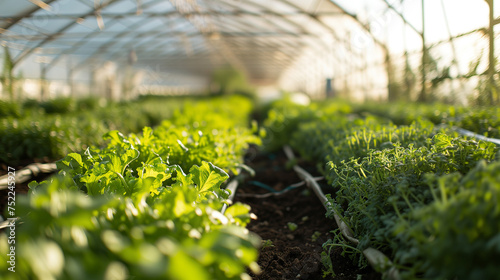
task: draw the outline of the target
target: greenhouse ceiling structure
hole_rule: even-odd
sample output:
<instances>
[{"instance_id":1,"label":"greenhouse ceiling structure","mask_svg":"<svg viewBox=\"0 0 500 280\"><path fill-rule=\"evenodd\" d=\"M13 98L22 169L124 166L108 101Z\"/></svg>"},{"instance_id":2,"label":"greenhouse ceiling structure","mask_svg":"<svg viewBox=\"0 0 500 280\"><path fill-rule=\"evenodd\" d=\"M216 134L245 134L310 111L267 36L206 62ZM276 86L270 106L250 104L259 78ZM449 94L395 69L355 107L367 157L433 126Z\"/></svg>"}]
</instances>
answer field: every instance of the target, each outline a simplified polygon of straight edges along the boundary
<instances>
[{"instance_id":1,"label":"greenhouse ceiling structure","mask_svg":"<svg viewBox=\"0 0 500 280\"><path fill-rule=\"evenodd\" d=\"M499 22L500 11L493 0L358 0L126 0L1 0L0 5L0 43L2 47L2 96L48 97L67 94L102 93L117 99L125 91L128 97L133 94L189 92L202 91L210 86L215 74L222 69L230 69L244 76L252 86L300 91L315 97L338 94L361 99L380 99L395 98L399 95L425 99L438 93L444 98L462 99L483 80L490 81L497 79L495 42L496 34L494 26Z\"/></svg>"}]
</instances>

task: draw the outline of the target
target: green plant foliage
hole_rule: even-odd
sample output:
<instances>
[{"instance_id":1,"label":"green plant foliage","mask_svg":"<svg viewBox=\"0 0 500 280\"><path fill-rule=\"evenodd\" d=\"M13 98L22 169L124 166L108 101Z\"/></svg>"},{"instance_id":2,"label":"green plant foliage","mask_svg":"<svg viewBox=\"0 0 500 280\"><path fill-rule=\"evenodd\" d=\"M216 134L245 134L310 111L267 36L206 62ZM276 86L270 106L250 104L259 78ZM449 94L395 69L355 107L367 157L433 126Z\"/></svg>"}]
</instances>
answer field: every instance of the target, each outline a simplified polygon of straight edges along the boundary
<instances>
[{"instance_id":1,"label":"green plant foliage","mask_svg":"<svg viewBox=\"0 0 500 280\"><path fill-rule=\"evenodd\" d=\"M40 158L58 159L69 153L84 150L91 146L101 146L105 143L101 137L110 130L119 130L124 133L137 132L141 131L143 127L160 125L165 119L171 119L156 130L158 134L172 135L176 134L182 145L191 147L194 153L201 152L208 142L213 142L225 137L224 142L233 145L240 145L250 137L253 132L245 128L249 122L248 117L252 109L252 102L247 98L239 96L229 96L231 97L207 99L205 104L194 99L180 99L146 100L136 103L112 104L102 110L98 108L94 111L81 111L72 113L45 115L36 114L19 119L5 118L0 120L0 161L12 164L16 161ZM218 146L217 152L220 156L227 151L226 147ZM203 135L197 143L193 137L198 135L198 131L202 131ZM256 137L251 136L255 139L251 141L259 142ZM234 143L229 142L231 138L235 139ZM191 163L185 163L188 169ZM212 156L207 153L207 159Z\"/></svg>"},{"instance_id":2,"label":"green plant foliage","mask_svg":"<svg viewBox=\"0 0 500 280\"><path fill-rule=\"evenodd\" d=\"M66 113L73 112L76 110L76 102L73 98L63 97L58 97L60 98L51 99L40 104L40 105L44 110L46 114L62 114Z\"/></svg>"},{"instance_id":3,"label":"green plant foliage","mask_svg":"<svg viewBox=\"0 0 500 280\"><path fill-rule=\"evenodd\" d=\"M10 117L19 118L21 115L21 107L15 102L11 102L0 100L0 118Z\"/></svg>"},{"instance_id":4,"label":"green plant foliage","mask_svg":"<svg viewBox=\"0 0 500 280\"><path fill-rule=\"evenodd\" d=\"M474 132L488 137L496 138L500 138L500 108L489 108L481 110L467 114L465 114L457 124L460 127Z\"/></svg>"},{"instance_id":5,"label":"green plant foliage","mask_svg":"<svg viewBox=\"0 0 500 280\"><path fill-rule=\"evenodd\" d=\"M466 129L485 136L496 138L500 138L500 109L493 107L468 107L445 105L446 104L400 103L393 102L384 104L380 103L365 104L353 106L355 112L362 114L367 112L389 119L397 125L408 125L420 119L426 119L437 125L445 123Z\"/></svg>"},{"instance_id":6,"label":"green plant foliage","mask_svg":"<svg viewBox=\"0 0 500 280\"><path fill-rule=\"evenodd\" d=\"M287 144L293 133L297 131L299 125L306 122L322 119L330 119L338 113L349 113L351 110L350 106L339 102L313 103L308 106L295 103L288 97L284 98L284 99L273 102L267 112L267 117L264 122L265 132L264 145L266 149L271 151L279 149L284 145Z\"/></svg>"},{"instance_id":7,"label":"green plant foliage","mask_svg":"<svg viewBox=\"0 0 500 280\"><path fill-rule=\"evenodd\" d=\"M311 239L314 243L315 242L321 237L322 233L318 231L316 231L312 234Z\"/></svg>"},{"instance_id":8,"label":"green plant foliage","mask_svg":"<svg viewBox=\"0 0 500 280\"><path fill-rule=\"evenodd\" d=\"M267 239L269 240L262 240L261 250L262 249L270 247L274 247L274 245L272 241L273 240Z\"/></svg>"},{"instance_id":9,"label":"green plant foliage","mask_svg":"<svg viewBox=\"0 0 500 280\"><path fill-rule=\"evenodd\" d=\"M213 180L227 175L224 170L236 172L241 163L244 151L250 142L258 143L258 139L247 131L247 135L242 134L243 128L239 131L235 130L222 131L215 136L207 137L199 130L195 132L169 125L170 133L162 128L158 134L149 127L144 128L143 135L132 134L127 137L117 131L111 131L103 137L110 142L102 150L88 149L83 155L72 153L58 163L58 167L72 176L80 188L86 187L89 193L102 193L105 188L109 191L114 192L109 186L114 181L128 181L130 176L143 176L157 172L170 166L177 166L178 176L184 174L183 170L190 170L197 185L204 189L204 180ZM197 170L193 171L191 166L198 165L206 165L205 160L211 160L224 169L210 165L213 170L209 174L201 173Z\"/></svg>"},{"instance_id":10,"label":"green plant foliage","mask_svg":"<svg viewBox=\"0 0 500 280\"><path fill-rule=\"evenodd\" d=\"M5 118L0 120L0 161L12 164L16 161L47 157L51 159L58 159L71 152L77 152L90 146L103 144L102 135L112 129L120 129L125 132L139 131L143 127L149 124L149 118L144 114L140 114L141 110L147 110L147 107L128 105L117 107L112 107L102 111L92 112L83 112L72 114L55 114L48 116L35 115L19 119ZM163 108L164 115L170 111Z\"/></svg>"},{"instance_id":11,"label":"green plant foliage","mask_svg":"<svg viewBox=\"0 0 500 280\"><path fill-rule=\"evenodd\" d=\"M489 164L484 161L480 161L475 168L466 174L454 173L444 176L429 175L426 180L435 198L432 203L415 211L404 220L398 221L395 232L400 240L409 245L410 250L403 251L396 256L401 259L408 258L420 264L420 271L424 271L427 278L452 278L459 277L465 279L494 279L498 277L497 268L497 260L500 255L499 239L500 226L499 228L500 213L498 202L500 198L500 161Z\"/></svg>"},{"instance_id":12,"label":"green plant foliage","mask_svg":"<svg viewBox=\"0 0 500 280\"><path fill-rule=\"evenodd\" d=\"M328 120L301 124L300 128L292 137L291 144L298 149L301 154L310 159L322 160L339 162L350 157L358 157L366 155L371 149L381 149L393 147L395 143L405 146L412 144L418 146L422 146L426 144L426 139L434 133L434 124L424 121L418 121L408 126L397 126L383 121L371 116L365 118L351 119L343 117L337 117L335 123Z\"/></svg>"},{"instance_id":13,"label":"green plant foliage","mask_svg":"<svg viewBox=\"0 0 500 280\"><path fill-rule=\"evenodd\" d=\"M77 99L76 102L76 110L83 111L96 110L100 108L100 107L104 107L103 105L107 104L106 103L105 99L101 99L96 97L84 97L86 98Z\"/></svg>"},{"instance_id":14,"label":"green plant foliage","mask_svg":"<svg viewBox=\"0 0 500 280\"><path fill-rule=\"evenodd\" d=\"M233 68L229 67L227 68L223 68L218 70L213 73L211 83L212 93L216 94L227 95L236 93L243 94L250 96L253 94L254 90L248 82L246 77L244 73Z\"/></svg>"},{"instance_id":15,"label":"green plant foliage","mask_svg":"<svg viewBox=\"0 0 500 280\"><path fill-rule=\"evenodd\" d=\"M498 209L495 196L497 182L499 147L491 143L458 136L451 126L459 126L490 137L496 133L498 109L494 108L458 108L442 105L400 105L394 104L358 107L353 105L356 115L348 115L341 111L325 111L328 105L303 106L289 114L284 114L280 103L277 108L271 107L269 117L265 122L272 130L282 125L283 137L279 144L289 144L306 159L317 162L332 188L328 198L327 216L333 217L334 212L339 213L360 243L356 246L345 240L339 232L335 232L335 239L325 242L322 261L325 266L325 275L335 275L330 254L332 248L339 247L357 263L361 266L367 265L360 252L367 247L374 247L389 255L400 270L403 279L413 279L423 276L433 279L463 277L467 279L495 279L494 268L498 253L496 249ZM486 255L471 262L470 255Z\"/></svg>"},{"instance_id":16,"label":"green plant foliage","mask_svg":"<svg viewBox=\"0 0 500 280\"><path fill-rule=\"evenodd\" d=\"M249 220L242 218L250 209L237 205L229 206L226 216L218 212L228 196L218 188L228 176L212 176L212 180L205 180L202 190L196 185L196 173L213 173L213 165L192 166L192 172L182 179L184 184L177 184L180 180L170 186L163 186L161 182L180 170L170 168L153 176L110 182L109 186L112 190L105 190L101 193L83 193L73 188L69 177L58 177L46 182L31 185L32 189L29 197L20 197L18 204L24 224L19 227L15 237L18 244L16 274L6 270L7 261L2 262L2 279L107 279L109 274L117 274L123 279L134 277L145 279L210 279L241 279L245 274L245 267L254 265L257 255L256 247L260 246L260 239L243 228ZM6 254L6 242L2 242L2 259ZM1 239L5 241L7 235L1 234Z\"/></svg>"},{"instance_id":17,"label":"green plant foliage","mask_svg":"<svg viewBox=\"0 0 500 280\"><path fill-rule=\"evenodd\" d=\"M361 114L368 112L368 113L387 118L389 119L397 125L408 125L419 119L426 119L436 124L452 122L456 120L455 118L463 114L469 113L472 109L467 107L455 106L437 103L432 104L420 103L396 102L392 102L388 103L367 103L354 106L354 111Z\"/></svg>"},{"instance_id":18,"label":"green plant foliage","mask_svg":"<svg viewBox=\"0 0 500 280\"><path fill-rule=\"evenodd\" d=\"M298 228L298 225L297 224L292 222L288 222L287 225L288 229L293 232L294 231Z\"/></svg>"},{"instance_id":19,"label":"green plant foliage","mask_svg":"<svg viewBox=\"0 0 500 280\"><path fill-rule=\"evenodd\" d=\"M250 129L240 126L247 123L246 115L234 113L241 118L227 118L235 109L221 100L214 100L213 103L192 105L195 109L178 113L155 130L146 126L141 134L124 135L116 130L109 131L103 137L105 144L102 148L90 147L81 153L70 153L57 163L59 174L47 181L30 183L30 196L19 196L17 205L23 224L18 226L16 241L19 245L16 255L16 274L7 270L7 241L1 244L0 279L215 279L248 279L247 269L258 274L257 249L261 244L261 239L244 228L251 220L250 206L239 203L229 206L224 214L219 211L228 203L230 192L222 188L222 184L230 177L226 171L236 170L242 163L244 150L250 142L259 142ZM240 102L244 109L247 100L235 98L234 103ZM2 232L0 241L5 241L8 237Z\"/></svg>"},{"instance_id":20,"label":"green plant foliage","mask_svg":"<svg viewBox=\"0 0 500 280\"><path fill-rule=\"evenodd\" d=\"M394 223L403 216L432 201L431 193L425 183L425 174L430 173L438 176L455 172L465 173L483 159L492 161L498 148L493 144L458 138L453 139L443 134L438 134L433 137L431 147L414 148L412 144L407 148L396 146L395 148L369 152L367 156L360 159L353 158L338 165L330 163L331 170L329 176L333 187L338 189L334 203L341 205L348 203L346 210L349 219L351 228L361 237L361 247L377 244L381 246L394 245L392 249L399 250L392 240L393 236L389 233L393 231Z\"/></svg>"}]
</instances>

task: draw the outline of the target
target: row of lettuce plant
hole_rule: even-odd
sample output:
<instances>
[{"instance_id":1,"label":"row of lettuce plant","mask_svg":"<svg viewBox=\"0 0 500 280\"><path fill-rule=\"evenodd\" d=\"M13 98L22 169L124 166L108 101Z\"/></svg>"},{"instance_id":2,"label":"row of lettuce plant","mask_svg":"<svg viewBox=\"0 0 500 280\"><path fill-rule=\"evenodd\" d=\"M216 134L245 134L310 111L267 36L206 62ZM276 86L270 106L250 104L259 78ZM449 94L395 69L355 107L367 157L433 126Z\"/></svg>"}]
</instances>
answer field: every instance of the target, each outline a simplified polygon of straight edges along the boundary
<instances>
[{"instance_id":1,"label":"row of lettuce plant","mask_svg":"<svg viewBox=\"0 0 500 280\"><path fill-rule=\"evenodd\" d=\"M66 112L61 109L52 114L34 114L16 118L9 117L0 119L0 162L12 164L19 162L28 162L36 159L57 160L72 152L78 152L92 145L100 146L104 144L101 136L111 130L119 130L124 133L139 132L144 126L157 126L164 120L172 117L173 113L181 109L187 103L191 103L199 99L194 97L178 98L159 98L139 100L129 102L109 104L105 106L80 106L82 110L71 110ZM56 100L51 103L62 103ZM82 101L83 104L92 103Z\"/></svg>"},{"instance_id":2,"label":"row of lettuce plant","mask_svg":"<svg viewBox=\"0 0 500 280\"><path fill-rule=\"evenodd\" d=\"M2 279L211 279L250 279L246 270L259 271L256 261L260 239L245 228L251 217L249 206L238 203L231 205L223 214L219 211L228 201L229 192L221 187L232 172L242 165L244 151L250 143L259 144L260 140L248 126L248 116L252 107L249 100L237 97L187 104L181 111L155 129L146 127L141 134L124 135L117 131L111 131L105 135L106 145L102 148L89 148L81 153L71 153L57 163L59 172L57 176L41 183L31 182L29 196L17 196L16 209L22 223L16 225L15 245L9 245L7 233L0 233L0 274ZM15 246L15 274L8 270L11 266L11 246Z\"/></svg>"},{"instance_id":3,"label":"row of lettuce plant","mask_svg":"<svg viewBox=\"0 0 500 280\"><path fill-rule=\"evenodd\" d=\"M400 270L402 278L424 277L434 279L459 277L465 279L493 279L497 277L495 260L499 255L500 209L497 202L500 189L499 166L499 148L494 144L459 136L448 126L436 126L428 120L418 120L408 125L394 125L391 121L367 114L359 115L349 115L350 110L337 104L315 104L305 107L284 102L276 104L269 114L266 123L268 131L292 132L286 139L305 158L318 162L329 183L333 187L329 192L330 217L336 211L341 214L360 242L356 248L341 243L342 237L323 244L327 252L331 246L342 246L359 262L361 250L372 246L390 255ZM326 267L326 274L334 272L331 267ZM325 264L331 263L325 253ZM470 258L476 254L484 257ZM274 142L271 137L266 142Z\"/></svg>"}]
</instances>

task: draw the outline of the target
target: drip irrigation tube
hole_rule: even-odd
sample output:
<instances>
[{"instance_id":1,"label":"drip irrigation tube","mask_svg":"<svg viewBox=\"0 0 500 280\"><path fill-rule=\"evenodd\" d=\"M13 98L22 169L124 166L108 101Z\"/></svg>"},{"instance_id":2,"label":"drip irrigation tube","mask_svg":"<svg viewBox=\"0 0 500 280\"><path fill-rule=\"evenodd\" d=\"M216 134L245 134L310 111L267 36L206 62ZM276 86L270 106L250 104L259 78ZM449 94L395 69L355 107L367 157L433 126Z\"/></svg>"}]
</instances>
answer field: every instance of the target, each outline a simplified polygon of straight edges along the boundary
<instances>
[{"instance_id":1,"label":"drip irrigation tube","mask_svg":"<svg viewBox=\"0 0 500 280\"><path fill-rule=\"evenodd\" d=\"M56 172L57 168L55 163L44 163L46 164L38 163L33 163L20 170L15 171L15 183L24 183L32 178L37 176L42 173L49 173ZM8 175L0 176L0 190L4 190L8 188Z\"/></svg>"},{"instance_id":2,"label":"drip irrigation tube","mask_svg":"<svg viewBox=\"0 0 500 280\"><path fill-rule=\"evenodd\" d=\"M266 198L268 197L281 195L286 193L292 190L300 187L306 184L305 180L291 185L280 191L278 191L274 190L268 193L262 194L240 194L237 196L245 197L262 198ZM313 179L316 181L324 179L323 177L314 177ZM265 185L268 186L264 189L268 189L269 186ZM250 182L254 182L256 181L252 181ZM263 183L258 182L261 184ZM255 185L257 184L252 184Z\"/></svg>"},{"instance_id":3,"label":"drip irrigation tube","mask_svg":"<svg viewBox=\"0 0 500 280\"><path fill-rule=\"evenodd\" d=\"M238 178L234 178L231 182L229 182L226 188L226 190L230 190L231 192L230 196L228 198L228 203L231 204L234 198L236 191L238 187ZM223 215L228 207L228 204L224 204L221 210L221 212Z\"/></svg>"},{"instance_id":4,"label":"drip irrigation tube","mask_svg":"<svg viewBox=\"0 0 500 280\"><path fill-rule=\"evenodd\" d=\"M365 256L372 267L377 271L382 271L384 276L389 279L396 280L400 280L399 272L387 256L378 250L370 247L362 251L364 256ZM316 180L305 170L296 164L293 168L297 173L315 193L327 211L331 209L328 208L329 203ZM352 231L345 223L339 214L334 209L334 216L336 223L344 237L345 237L354 244L359 244L359 240L354 237ZM295 157L292 150L289 146L285 146L284 151L289 160L293 160Z\"/></svg>"},{"instance_id":5,"label":"drip irrigation tube","mask_svg":"<svg viewBox=\"0 0 500 280\"><path fill-rule=\"evenodd\" d=\"M220 211L223 215L224 214L228 207L230 205L233 203L239 183L239 181L240 175L237 175L228 183L225 189L230 191L231 192L227 200L228 202L228 204L224 204ZM242 170L240 168L237 169L237 174L240 174ZM254 172L252 171L254 170L244 169L250 173Z\"/></svg>"},{"instance_id":6,"label":"drip irrigation tube","mask_svg":"<svg viewBox=\"0 0 500 280\"><path fill-rule=\"evenodd\" d=\"M495 144L500 145L500 139L490 138L473 132L459 127L453 127L454 130L463 135L466 136L477 138L477 139L490 142Z\"/></svg>"}]
</instances>

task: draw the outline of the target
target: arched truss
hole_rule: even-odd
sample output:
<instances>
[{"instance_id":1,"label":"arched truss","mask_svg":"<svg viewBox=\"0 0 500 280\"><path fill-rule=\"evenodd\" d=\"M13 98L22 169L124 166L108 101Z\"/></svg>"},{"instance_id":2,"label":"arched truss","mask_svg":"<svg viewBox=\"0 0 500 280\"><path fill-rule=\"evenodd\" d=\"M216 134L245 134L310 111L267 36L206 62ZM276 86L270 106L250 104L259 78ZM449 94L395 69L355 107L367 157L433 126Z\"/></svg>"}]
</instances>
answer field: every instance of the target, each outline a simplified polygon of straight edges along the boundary
<instances>
[{"instance_id":1,"label":"arched truss","mask_svg":"<svg viewBox=\"0 0 500 280\"><path fill-rule=\"evenodd\" d=\"M364 78L348 76L362 67L365 51L353 50L353 33L361 33L370 40L378 55L383 58L376 63L383 64L389 59L389 51L381 36L373 36L369 19L360 20L358 16L345 9L340 0L88 0L3 0L0 4L0 43L9 49L16 67L35 62L40 63L40 72L44 74L55 72L55 68L63 66L69 75L80 72L88 72L103 65L106 61L112 61L119 65L127 65L131 51L138 58L133 67L159 72L207 77L217 69L229 65L245 73L251 81L257 84L273 84L285 80L309 79L311 75L320 80L333 71L317 69L332 67L335 75L351 80ZM389 11L398 16L408 28L424 39L422 29L407 21L400 8L404 1L377 0ZM297 65L296 61L306 56L320 64L312 66Z\"/></svg>"},{"instance_id":2,"label":"arched truss","mask_svg":"<svg viewBox=\"0 0 500 280\"><path fill-rule=\"evenodd\" d=\"M36 55L48 57L44 71L49 71L68 55L76 56L70 70L77 71L92 63L111 60L121 64L126 63L129 51L133 50L138 57L137 66L148 67L168 72L192 73L204 76L227 64L245 72L251 80L275 82L305 46L323 51L329 48L324 38L332 36L336 44L348 44L347 40L338 36L336 28L325 23L324 18L350 17L355 18L333 2L326 0L303 1L293 0L262 1L206 0L168 0L72 0L30 1L6 0L1 3L0 26L0 40L10 48L16 65Z\"/></svg>"}]
</instances>

